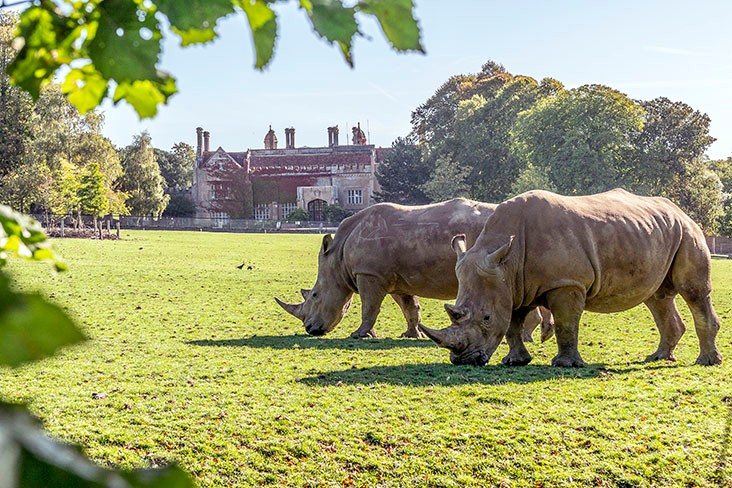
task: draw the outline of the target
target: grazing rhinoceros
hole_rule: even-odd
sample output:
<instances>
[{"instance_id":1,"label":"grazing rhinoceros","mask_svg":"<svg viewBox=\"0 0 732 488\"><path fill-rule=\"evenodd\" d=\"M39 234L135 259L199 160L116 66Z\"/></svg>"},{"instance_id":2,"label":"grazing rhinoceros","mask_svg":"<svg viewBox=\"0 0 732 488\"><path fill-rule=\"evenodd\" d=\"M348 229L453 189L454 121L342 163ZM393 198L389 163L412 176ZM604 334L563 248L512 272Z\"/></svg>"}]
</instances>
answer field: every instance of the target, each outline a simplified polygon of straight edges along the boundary
<instances>
[{"instance_id":1,"label":"grazing rhinoceros","mask_svg":"<svg viewBox=\"0 0 732 488\"><path fill-rule=\"evenodd\" d=\"M332 331L341 320L349 308L354 293L360 293L362 304L362 322L359 328L350 335L354 338L375 337L374 325L384 298L389 293L400 307L407 321L407 329L401 337L425 337L418 329L421 318L418 297L449 299L456 297L458 283L455 274L455 256L449 244L451 237L457 232L465 232L467 244L472 244L496 206L460 198L440 203L421 206L405 206L388 203L381 203L362 210L342 222L334 237L325 234L318 258L318 277L312 290L301 290L305 302L298 304L289 304L274 298L286 311L303 321L308 334L319 336ZM538 323L542 322L542 338L546 339L553 333L551 317L547 310L544 321L537 309L527 316L526 334L528 338Z\"/></svg>"},{"instance_id":2,"label":"grazing rhinoceros","mask_svg":"<svg viewBox=\"0 0 732 488\"><path fill-rule=\"evenodd\" d=\"M674 295L680 294L691 310L700 346L697 364L712 365L723 362L715 342L720 323L711 303L710 256L701 229L668 199L640 197L618 189L591 196L566 197L543 191L527 192L499 205L472 247L466 253L466 237L457 235L451 243L458 257L456 267L459 289L455 305L444 305L453 324L445 329L434 330L421 326L422 330L439 345L451 349L450 358L454 364L485 365L505 335L510 350L502 362L509 365L525 365L532 359L521 340L521 324L528 311L539 305L547 306L554 316L558 353L551 362L555 366L581 366L585 365L578 350L578 327L583 310L606 313L626 310L643 302L650 310L660 333L660 345L646 360L674 360L673 350L686 329L674 303Z\"/></svg>"}]
</instances>

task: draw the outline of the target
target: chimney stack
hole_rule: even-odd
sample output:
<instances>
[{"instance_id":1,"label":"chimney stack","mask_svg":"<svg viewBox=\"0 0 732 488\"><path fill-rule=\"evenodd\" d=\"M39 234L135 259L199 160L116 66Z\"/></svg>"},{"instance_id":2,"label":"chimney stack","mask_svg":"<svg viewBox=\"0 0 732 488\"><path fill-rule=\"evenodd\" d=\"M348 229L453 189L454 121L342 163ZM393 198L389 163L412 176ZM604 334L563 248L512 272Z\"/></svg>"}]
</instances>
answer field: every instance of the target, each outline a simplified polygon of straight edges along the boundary
<instances>
[{"instance_id":1,"label":"chimney stack","mask_svg":"<svg viewBox=\"0 0 732 488\"><path fill-rule=\"evenodd\" d=\"M207 152L209 152L209 138L210 136L209 131L205 131L203 132L204 144L204 153Z\"/></svg>"},{"instance_id":2,"label":"chimney stack","mask_svg":"<svg viewBox=\"0 0 732 488\"><path fill-rule=\"evenodd\" d=\"M331 147L340 145L339 144L338 140L339 134L339 130L337 125L333 127L328 127L328 145Z\"/></svg>"},{"instance_id":3,"label":"chimney stack","mask_svg":"<svg viewBox=\"0 0 732 488\"><path fill-rule=\"evenodd\" d=\"M285 129L286 141L286 148L289 149L294 149L295 147L295 129L291 127L292 128L287 128Z\"/></svg>"},{"instance_id":4,"label":"chimney stack","mask_svg":"<svg viewBox=\"0 0 732 488\"><path fill-rule=\"evenodd\" d=\"M200 126L196 128L197 139L196 154L196 159L201 158L202 154L202 136L203 130Z\"/></svg>"}]
</instances>

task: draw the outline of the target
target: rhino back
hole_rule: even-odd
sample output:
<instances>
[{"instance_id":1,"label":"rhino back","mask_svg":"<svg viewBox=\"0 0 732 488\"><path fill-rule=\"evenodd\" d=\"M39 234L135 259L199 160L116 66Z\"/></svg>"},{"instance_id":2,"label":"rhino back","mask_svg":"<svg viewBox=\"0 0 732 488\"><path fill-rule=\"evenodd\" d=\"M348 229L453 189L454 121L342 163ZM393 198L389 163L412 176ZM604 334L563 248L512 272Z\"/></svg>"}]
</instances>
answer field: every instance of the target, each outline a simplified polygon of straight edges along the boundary
<instances>
[{"instance_id":1,"label":"rhino back","mask_svg":"<svg viewBox=\"0 0 732 488\"><path fill-rule=\"evenodd\" d=\"M704 261L708 256L702 233L698 226L676 206L664 198L640 197L620 189L590 196L566 197L546 192L529 192L502 204L487 222L479 242L488 252L506 241L508 235L515 235L518 247L512 255L513 265L516 269L515 300L525 306L551 289L569 285L581 286L587 293L586 309L600 312L624 310L647 300L664 283L684 241L687 249L698 249L684 259Z\"/></svg>"},{"instance_id":2,"label":"rhino back","mask_svg":"<svg viewBox=\"0 0 732 488\"><path fill-rule=\"evenodd\" d=\"M446 202L421 206L405 206L388 203L377 204L359 212L343 222L336 235L342 247L342 264L354 281L358 273L380 277L386 282L389 293L401 293L433 298L453 298L457 291L457 281L454 270L456 257L450 245L453 235L464 233L470 246L475 242L486 220L497 206L464 199L454 199Z\"/></svg>"}]
</instances>

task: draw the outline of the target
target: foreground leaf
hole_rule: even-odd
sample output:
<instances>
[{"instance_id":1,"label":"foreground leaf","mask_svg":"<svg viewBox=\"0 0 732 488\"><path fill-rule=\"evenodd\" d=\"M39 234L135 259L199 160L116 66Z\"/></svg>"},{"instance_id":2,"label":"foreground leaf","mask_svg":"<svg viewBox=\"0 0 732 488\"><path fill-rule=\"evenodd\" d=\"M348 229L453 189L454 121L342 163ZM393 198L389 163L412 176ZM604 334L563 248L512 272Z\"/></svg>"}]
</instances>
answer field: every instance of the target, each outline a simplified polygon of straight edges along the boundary
<instances>
[{"instance_id":1,"label":"foreground leaf","mask_svg":"<svg viewBox=\"0 0 732 488\"><path fill-rule=\"evenodd\" d=\"M185 46L196 43L208 42L216 37L214 27L219 19L234 12L232 0L194 0L183 2L176 0L154 0L161 13L165 14L170 22L172 30L181 37L181 45Z\"/></svg>"},{"instance_id":2,"label":"foreground leaf","mask_svg":"<svg viewBox=\"0 0 732 488\"><path fill-rule=\"evenodd\" d=\"M276 15L264 0L239 0L239 4L245 13L251 30L256 57L255 66L258 70L264 68L272 58L277 34L277 28Z\"/></svg>"},{"instance_id":3,"label":"foreground leaf","mask_svg":"<svg viewBox=\"0 0 732 488\"><path fill-rule=\"evenodd\" d=\"M51 244L47 239L40 224L32 218L14 211L6 205L0 205L0 268L4 265L9 254L37 260L51 260L58 271L65 270L66 266L58 260L51 249Z\"/></svg>"},{"instance_id":4,"label":"foreground leaf","mask_svg":"<svg viewBox=\"0 0 732 488\"><path fill-rule=\"evenodd\" d=\"M73 69L67 75L62 85L62 91L66 95L68 100L83 114L93 109L98 106L106 95L108 90L108 81L96 70L92 64L90 64L81 68Z\"/></svg>"},{"instance_id":5,"label":"foreground leaf","mask_svg":"<svg viewBox=\"0 0 732 488\"><path fill-rule=\"evenodd\" d=\"M152 8L147 8L129 0L102 0L98 7L98 25L95 35L89 43L89 54L95 66L106 79L113 79L119 82L130 80L152 80L157 78L158 74L156 66L160 55L162 34Z\"/></svg>"},{"instance_id":6,"label":"foreground leaf","mask_svg":"<svg viewBox=\"0 0 732 488\"><path fill-rule=\"evenodd\" d=\"M420 39L420 29L413 15L413 0L361 0L358 5L359 10L365 13L373 15L377 18L385 35L395 48L400 51L413 51L424 52Z\"/></svg>"},{"instance_id":7,"label":"foreground leaf","mask_svg":"<svg viewBox=\"0 0 732 488\"><path fill-rule=\"evenodd\" d=\"M72 45L78 38L81 32L77 27L74 22L59 15L56 11L37 6L33 6L22 12L18 32L23 41L22 47L13 61L8 68L8 73L15 84L29 92L34 99L39 98L41 86L50 81L58 68L71 62L74 58Z\"/></svg>"},{"instance_id":8,"label":"foreground leaf","mask_svg":"<svg viewBox=\"0 0 732 488\"><path fill-rule=\"evenodd\" d=\"M354 35L359 32L358 25L355 19L355 8L351 7L344 7L339 0L300 0L301 7L306 11L315 31L331 43L335 43L339 45L347 63L353 68L353 63L351 51L352 41Z\"/></svg>"},{"instance_id":9,"label":"foreground leaf","mask_svg":"<svg viewBox=\"0 0 732 488\"><path fill-rule=\"evenodd\" d=\"M147 80L129 81L121 82L114 91L113 101L116 103L123 99L129 103L136 111L141 118L150 118L157 114L158 106L165 103L177 90L175 80L164 73L160 73L161 77L157 80Z\"/></svg>"}]
</instances>

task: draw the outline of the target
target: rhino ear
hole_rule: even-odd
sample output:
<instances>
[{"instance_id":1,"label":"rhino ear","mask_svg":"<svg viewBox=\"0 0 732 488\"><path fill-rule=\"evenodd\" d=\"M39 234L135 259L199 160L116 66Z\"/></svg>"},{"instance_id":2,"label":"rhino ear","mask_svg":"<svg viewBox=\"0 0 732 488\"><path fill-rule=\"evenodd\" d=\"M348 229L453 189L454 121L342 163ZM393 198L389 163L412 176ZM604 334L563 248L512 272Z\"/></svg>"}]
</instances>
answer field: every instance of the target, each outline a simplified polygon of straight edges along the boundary
<instances>
[{"instance_id":1,"label":"rhino ear","mask_svg":"<svg viewBox=\"0 0 732 488\"><path fill-rule=\"evenodd\" d=\"M453 237L451 241L451 248L455 251L458 261L464 257L466 250L466 238L465 234L458 234Z\"/></svg>"},{"instance_id":2,"label":"rhino ear","mask_svg":"<svg viewBox=\"0 0 732 488\"><path fill-rule=\"evenodd\" d=\"M509 238L508 242L492 253L486 256L484 262L485 267L489 269L500 265L505 259L509 253L515 236L511 235Z\"/></svg>"},{"instance_id":3,"label":"rhino ear","mask_svg":"<svg viewBox=\"0 0 732 488\"><path fill-rule=\"evenodd\" d=\"M303 299L307 300L312 290L306 289L301 289L300 292L303 298Z\"/></svg>"},{"instance_id":4,"label":"rhino ear","mask_svg":"<svg viewBox=\"0 0 732 488\"><path fill-rule=\"evenodd\" d=\"M326 234L323 238L322 243L321 254L326 255L332 246L333 238L334 237L330 234Z\"/></svg>"}]
</instances>

